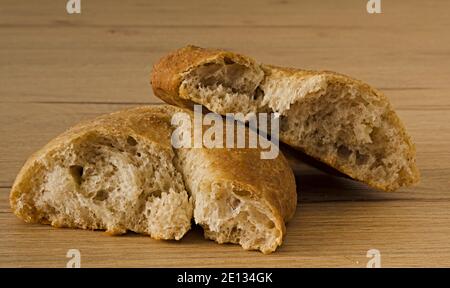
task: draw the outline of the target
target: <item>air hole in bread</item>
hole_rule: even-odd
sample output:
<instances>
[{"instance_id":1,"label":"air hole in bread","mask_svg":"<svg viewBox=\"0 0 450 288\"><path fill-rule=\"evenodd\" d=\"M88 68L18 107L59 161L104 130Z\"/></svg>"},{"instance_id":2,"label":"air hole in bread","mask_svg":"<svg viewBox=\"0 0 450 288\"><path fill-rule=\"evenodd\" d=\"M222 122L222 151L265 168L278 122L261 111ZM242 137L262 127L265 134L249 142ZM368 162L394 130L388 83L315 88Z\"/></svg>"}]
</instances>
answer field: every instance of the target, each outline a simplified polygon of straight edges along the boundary
<instances>
[{"instance_id":1,"label":"air hole in bread","mask_svg":"<svg viewBox=\"0 0 450 288\"><path fill-rule=\"evenodd\" d=\"M271 229L275 228L275 223L274 222L269 220L269 221L266 222L266 227L269 229Z\"/></svg>"},{"instance_id":2,"label":"air hole in bread","mask_svg":"<svg viewBox=\"0 0 450 288\"><path fill-rule=\"evenodd\" d=\"M103 201L107 199L108 197L108 192L105 190L102 189L98 191L95 195L93 199L99 201Z\"/></svg>"},{"instance_id":3,"label":"air hole in bread","mask_svg":"<svg viewBox=\"0 0 450 288\"><path fill-rule=\"evenodd\" d=\"M229 202L230 207L234 210L238 208L240 203L242 202L239 199L235 198L231 198L231 200Z\"/></svg>"},{"instance_id":4,"label":"air hole in bread","mask_svg":"<svg viewBox=\"0 0 450 288\"><path fill-rule=\"evenodd\" d=\"M255 90L255 91L252 98L254 100L262 100L264 96L264 92L261 88L261 87L258 86Z\"/></svg>"},{"instance_id":5,"label":"air hole in bread","mask_svg":"<svg viewBox=\"0 0 450 288\"><path fill-rule=\"evenodd\" d=\"M356 151L356 164L360 166L361 166L365 164L369 161L369 155L362 154L358 151Z\"/></svg>"},{"instance_id":6,"label":"air hole in bread","mask_svg":"<svg viewBox=\"0 0 450 288\"><path fill-rule=\"evenodd\" d=\"M131 146L136 146L137 144L137 143L136 139L131 136L128 136L127 139L127 143Z\"/></svg>"},{"instance_id":7,"label":"air hole in bread","mask_svg":"<svg viewBox=\"0 0 450 288\"><path fill-rule=\"evenodd\" d=\"M79 165L71 165L69 168L69 170L70 174L77 185L81 185L83 173L84 171L83 167Z\"/></svg>"},{"instance_id":8,"label":"air hole in bread","mask_svg":"<svg viewBox=\"0 0 450 288\"><path fill-rule=\"evenodd\" d=\"M347 160L350 156L352 152L345 146L344 145L340 145L337 150L337 153L340 158L344 160Z\"/></svg>"},{"instance_id":9,"label":"air hole in bread","mask_svg":"<svg viewBox=\"0 0 450 288\"><path fill-rule=\"evenodd\" d=\"M163 192L159 189L158 189L154 191L153 190L150 197L160 197L162 193Z\"/></svg>"},{"instance_id":10,"label":"air hole in bread","mask_svg":"<svg viewBox=\"0 0 450 288\"><path fill-rule=\"evenodd\" d=\"M229 65L236 63L231 59L228 57L224 57L224 59L223 59L225 64L228 65Z\"/></svg>"},{"instance_id":11,"label":"air hole in bread","mask_svg":"<svg viewBox=\"0 0 450 288\"><path fill-rule=\"evenodd\" d=\"M248 197L252 194L249 191L241 189L236 189L236 187L233 191L234 194L241 197Z\"/></svg>"}]
</instances>

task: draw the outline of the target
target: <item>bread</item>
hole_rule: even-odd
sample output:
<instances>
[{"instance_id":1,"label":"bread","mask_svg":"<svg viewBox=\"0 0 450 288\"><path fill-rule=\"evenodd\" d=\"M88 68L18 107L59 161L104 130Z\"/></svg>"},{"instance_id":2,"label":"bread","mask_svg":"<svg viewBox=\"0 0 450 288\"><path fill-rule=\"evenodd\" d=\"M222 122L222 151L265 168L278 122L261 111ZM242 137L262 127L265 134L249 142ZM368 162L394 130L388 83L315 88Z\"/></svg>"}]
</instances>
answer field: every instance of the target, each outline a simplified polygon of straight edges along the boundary
<instances>
[{"instance_id":1,"label":"bread","mask_svg":"<svg viewBox=\"0 0 450 288\"><path fill-rule=\"evenodd\" d=\"M27 222L47 223L57 227L73 227L87 229L100 229L112 234L122 234L128 230L149 235L157 239L180 239L190 228L193 209L181 175L174 165L175 154L170 143L170 123L165 118L169 117L164 109L139 108L103 116L76 126L54 139L30 158L21 170L15 181L10 196L10 202L15 214Z\"/></svg>"},{"instance_id":2,"label":"bread","mask_svg":"<svg viewBox=\"0 0 450 288\"><path fill-rule=\"evenodd\" d=\"M245 249L258 249L265 253L272 252L280 245L285 234L285 222L293 216L296 206L296 193L294 176L282 154L273 160L259 160L259 149L174 149L171 144L171 135L174 128L171 124L172 115L192 112L166 105L130 109L103 116L80 124L57 137L29 158L15 180L10 196L11 207L17 216L30 223L43 223L58 227L67 227L104 230L112 234L121 234L130 231L149 235L157 239L180 239L190 228L192 218L204 228L206 236L221 243L228 242L241 244Z\"/></svg>"},{"instance_id":3,"label":"bread","mask_svg":"<svg viewBox=\"0 0 450 288\"><path fill-rule=\"evenodd\" d=\"M419 174L415 161L415 148L403 125L386 97L379 91L362 82L341 74L327 71L311 71L258 64L251 58L227 51L215 49L205 49L193 46L187 46L163 58L154 66L151 79L154 94L166 102L183 107L190 107L194 103L201 104L210 110L223 115L227 113L277 112L281 115L279 136L281 141L353 178L376 188L390 191L419 182Z\"/></svg>"},{"instance_id":4,"label":"bread","mask_svg":"<svg viewBox=\"0 0 450 288\"><path fill-rule=\"evenodd\" d=\"M181 165L187 189L192 193L194 205L194 216L195 222L203 227L205 237L221 243L236 243L248 250L257 249L265 253L269 253L275 250L281 244L285 230L285 223L292 218L295 212L297 199L294 175L287 162L281 154L274 160L265 159L261 161L258 149L181 149L177 152Z\"/></svg>"}]
</instances>

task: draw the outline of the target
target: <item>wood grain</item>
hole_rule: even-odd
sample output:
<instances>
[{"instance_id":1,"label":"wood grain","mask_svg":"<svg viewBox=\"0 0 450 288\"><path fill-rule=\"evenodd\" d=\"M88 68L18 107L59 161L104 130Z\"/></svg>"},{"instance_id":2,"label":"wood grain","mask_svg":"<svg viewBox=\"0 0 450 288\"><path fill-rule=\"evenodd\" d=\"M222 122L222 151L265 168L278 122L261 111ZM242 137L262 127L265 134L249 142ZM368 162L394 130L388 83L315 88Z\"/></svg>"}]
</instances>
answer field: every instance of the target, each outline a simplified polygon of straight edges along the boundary
<instances>
[{"instance_id":1,"label":"wood grain","mask_svg":"<svg viewBox=\"0 0 450 288\"><path fill-rule=\"evenodd\" d=\"M82 267L105 267L116 266L139 267L209 267L213 266L236 267L309 267L365 267L367 262L366 251L375 248L381 251L383 266L433 267L448 266L448 256L450 252L449 226L450 220L450 201L441 201L357 201L306 203L300 203L295 217L288 225L289 232L282 247L271 255L264 255L258 252L248 252L235 245L219 245L204 239L200 228L193 229L180 241L157 241L145 236L130 234L123 236L109 236L102 232L83 231L68 229L57 229L42 225L25 224L10 213L7 206L2 204L0 216L0 230L9 232L0 238L2 266L37 267L64 267L68 260L65 256L69 249L78 249L81 253ZM7 190L2 189L0 193L2 201L6 201Z\"/></svg>"},{"instance_id":2,"label":"wood grain","mask_svg":"<svg viewBox=\"0 0 450 288\"><path fill-rule=\"evenodd\" d=\"M182 266L209 267L213 266L266 267L365 267L367 249L375 248L381 250L382 266L450 266L450 56L449 17L450 1L382 1L382 15L368 15L365 10L365 1L292 1L288 0L240 1L143 1L82 1L82 15L66 15L64 2L44 1L2 0L0 7L0 267L65 267L65 254L70 247L81 250L83 267L147 267ZM271 255L243 251L239 246L219 245L203 239L201 229L195 228L181 242L163 242L132 234L121 237L110 237L101 232L60 229L22 223L9 210L8 194L15 176L28 156L58 134L79 121L127 107L162 103L151 92L148 79L153 64L163 55L186 44L225 48L252 55L261 62L305 68L335 70L363 80L383 90L389 98L415 141L422 178L420 185L392 193L382 193L350 180L325 174L298 161L294 161L300 202L296 216L289 226L285 243L277 252Z\"/></svg>"}]
</instances>

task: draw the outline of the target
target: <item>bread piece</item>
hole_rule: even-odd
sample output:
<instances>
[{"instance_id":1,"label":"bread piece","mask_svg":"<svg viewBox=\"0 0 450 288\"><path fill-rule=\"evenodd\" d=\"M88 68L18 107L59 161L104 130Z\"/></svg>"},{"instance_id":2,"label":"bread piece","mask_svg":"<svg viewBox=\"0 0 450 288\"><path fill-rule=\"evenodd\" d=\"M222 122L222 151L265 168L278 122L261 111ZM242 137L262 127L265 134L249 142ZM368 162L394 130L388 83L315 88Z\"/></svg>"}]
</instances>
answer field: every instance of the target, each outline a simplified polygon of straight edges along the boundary
<instances>
[{"instance_id":1,"label":"bread piece","mask_svg":"<svg viewBox=\"0 0 450 288\"><path fill-rule=\"evenodd\" d=\"M259 160L259 149L172 149L171 135L174 128L171 124L172 116L177 113L186 113L192 117L192 112L166 105L130 109L103 116L76 126L56 138L32 156L26 163L18 175L11 191L10 200L14 213L27 222L50 224L57 227L66 227L107 230L110 234L121 234L128 230L149 235L158 239L179 239L189 230L194 207L196 212L195 221L205 228L205 235L221 243L228 242L239 243L246 249L258 249L266 253L272 252L280 245L285 234L285 220L291 219L296 207L296 193L294 176L283 156L273 160ZM260 170L249 169L260 166Z\"/></svg>"},{"instance_id":2,"label":"bread piece","mask_svg":"<svg viewBox=\"0 0 450 288\"><path fill-rule=\"evenodd\" d=\"M170 140L171 127L164 109L140 108L103 116L76 126L54 139L30 158L26 163L17 177L10 195L11 205L15 214L27 222L47 223L57 227L68 227L88 229L100 229L112 234L122 234L128 230L149 235L157 239L180 239L190 228L192 216L192 205L184 185L182 176L174 165L175 154L171 147Z\"/></svg>"},{"instance_id":3,"label":"bread piece","mask_svg":"<svg viewBox=\"0 0 450 288\"><path fill-rule=\"evenodd\" d=\"M213 149L181 149L177 150L178 159L181 164L186 186L192 194L194 202L194 216L195 222L203 227L206 238L212 239L220 243L234 243L239 244L245 249L257 249L265 253L273 252L282 242L285 231L285 223L293 217L296 207L297 198L294 175L287 161L281 153L274 159L260 159L261 153L260 149L238 149L217 148Z\"/></svg>"},{"instance_id":4,"label":"bread piece","mask_svg":"<svg viewBox=\"0 0 450 288\"><path fill-rule=\"evenodd\" d=\"M353 178L376 188L388 191L419 182L419 173L415 163L415 149L401 122L386 97L379 91L362 82L337 73L326 71L311 71L258 64L250 58L231 52L214 49L205 49L193 46L187 46L165 57L154 66L151 81L155 95L166 102L185 107L189 107L194 103L202 104L211 111L221 114L243 112L277 112L281 114L280 127L280 140Z\"/></svg>"}]
</instances>

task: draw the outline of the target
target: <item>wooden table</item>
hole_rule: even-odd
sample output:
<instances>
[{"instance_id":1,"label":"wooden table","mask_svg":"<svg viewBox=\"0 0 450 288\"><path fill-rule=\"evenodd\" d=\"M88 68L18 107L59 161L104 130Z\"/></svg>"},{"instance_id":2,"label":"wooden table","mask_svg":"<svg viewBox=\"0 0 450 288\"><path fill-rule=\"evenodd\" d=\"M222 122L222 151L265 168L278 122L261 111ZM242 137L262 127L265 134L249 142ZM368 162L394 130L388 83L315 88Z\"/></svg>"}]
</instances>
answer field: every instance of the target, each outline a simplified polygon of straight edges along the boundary
<instances>
[{"instance_id":1,"label":"wooden table","mask_svg":"<svg viewBox=\"0 0 450 288\"><path fill-rule=\"evenodd\" d=\"M248 1L145 1L82 1L81 15L67 15L64 1L49 1L1 0L0 8L0 266L40 266L65 267L67 249L80 249L82 267L103 266L159 267L163 266L204 267L218 266L297 267L308 266L365 267L368 260L365 253L372 248L380 250L382 266L450 266L450 32L450 1L382 1L382 14L367 14L365 1L302 1L280 0ZM152 66L163 54L190 43L201 46L226 48L252 55L261 62L315 69L335 70L363 80L383 90L391 100L416 143L418 162L422 175L421 184L393 193L383 193L346 179L327 175L299 163L297 182L300 199L296 216L288 225L288 233L283 246L271 255L245 251L234 245L219 245L203 239L201 228L195 228L180 242L155 241L147 237L131 234L119 237L111 237L99 232L52 228L48 226L25 224L11 213L8 201L9 190L19 169L29 155L59 133L81 120L130 106L161 103L152 95L148 78Z\"/></svg>"}]
</instances>

